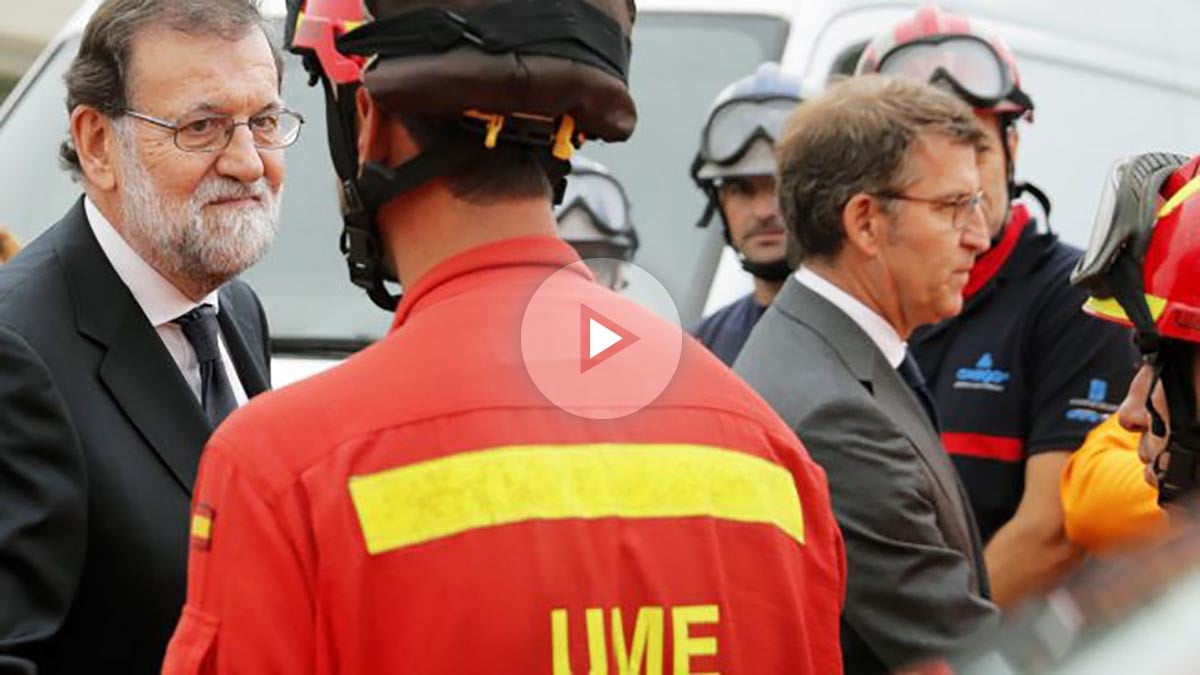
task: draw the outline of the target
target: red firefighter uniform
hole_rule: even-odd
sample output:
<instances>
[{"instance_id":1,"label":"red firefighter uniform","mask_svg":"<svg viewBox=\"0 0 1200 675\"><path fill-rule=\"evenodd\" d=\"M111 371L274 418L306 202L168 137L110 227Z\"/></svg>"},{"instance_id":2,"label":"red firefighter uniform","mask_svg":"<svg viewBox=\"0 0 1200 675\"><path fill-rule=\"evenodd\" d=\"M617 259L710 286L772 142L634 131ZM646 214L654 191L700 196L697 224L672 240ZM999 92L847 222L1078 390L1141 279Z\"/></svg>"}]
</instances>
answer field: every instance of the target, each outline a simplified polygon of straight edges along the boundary
<instances>
[{"instance_id":1,"label":"red firefighter uniform","mask_svg":"<svg viewBox=\"0 0 1200 675\"><path fill-rule=\"evenodd\" d=\"M838 625L844 590L844 558L824 475L769 407L700 345L687 337L677 375L654 404L616 420L590 420L556 409L534 386L522 363L519 333L525 304L541 281L578 257L558 239L533 237L485 245L443 262L407 291L389 336L328 372L254 401L220 428L205 451L194 498L187 603L168 651L163 673L496 673L570 675L693 673L820 674L841 673ZM610 293L582 273L563 304Z\"/></svg>"}]
</instances>

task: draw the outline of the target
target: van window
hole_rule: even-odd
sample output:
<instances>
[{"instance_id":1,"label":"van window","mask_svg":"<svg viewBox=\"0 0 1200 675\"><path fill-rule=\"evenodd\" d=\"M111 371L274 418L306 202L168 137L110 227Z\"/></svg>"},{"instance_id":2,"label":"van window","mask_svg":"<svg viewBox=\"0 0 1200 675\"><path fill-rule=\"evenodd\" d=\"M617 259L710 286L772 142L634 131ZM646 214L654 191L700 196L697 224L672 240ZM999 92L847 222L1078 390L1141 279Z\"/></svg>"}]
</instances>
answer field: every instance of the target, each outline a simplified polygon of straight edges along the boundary
<instances>
[{"instance_id":1,"label":"van window","mask_svg":"<svg viewBox=\"0 0 1200 675\"><path fill-rule=\"evenodd\" d=\"M869 43L865 41L851 46L840 53L835 59L828 80L832 82L844 77L848 77L854 75L858 61Z\"/></svg>"},{"instance_id":2,"label":"van window","mask_svg":"<svg viewBox=\"0 0 1200 675\"><path fill-rule=\"evenodd\" d=\"M635 261L653 273L671 292L686 323L696 319L710 283L720 239L693 226L703 208L702 197L687 174L711 100L727 83L752 71L761 60L779 60L787 34L787 22L774 18L720 14L696 15L644 12L638 18L630 83L639 107L639 125L631 143L609 146L599 143L586 144L582 153L608 165L627 187L642 245ZM386 331L391 319L348 282L345 266L337 247L341 223L336 204L335 177L328 155L321 88L305 86L307 77L297 58L287 55L283 91L289 106L302 111L307 120L301 140L287 152L288 169L280 234L266 258L244 275L261 295L275 337L296 340L360 341L377 338ZM57 149L67 130L63 75L78 46L76 40L61 46L0 122L0 217L25 243L61 217L82 192L58 166ZM640 289L631 286L627 292L638 299Z\"/></svg>"},{"instance_id":3,"label":"van window","mask_svg":"<svg viewBox=\"0 0 1200 675\"><path fill-rule=\"evenodd\" d=\"M1048 55L1017 51L1023 88L1036 104L1034 123L1020 123L1018 179L1032 182L1047 192L1054 207L1050 225L1065 241L1084 247L1091 231L1100 192L1112 163L1121 157L1151 151L1194 152L1200 140L1200 93L1181 77L1172 87L1094 67L1081 61L1070 62Z\"/></svg>"}]
</instances>

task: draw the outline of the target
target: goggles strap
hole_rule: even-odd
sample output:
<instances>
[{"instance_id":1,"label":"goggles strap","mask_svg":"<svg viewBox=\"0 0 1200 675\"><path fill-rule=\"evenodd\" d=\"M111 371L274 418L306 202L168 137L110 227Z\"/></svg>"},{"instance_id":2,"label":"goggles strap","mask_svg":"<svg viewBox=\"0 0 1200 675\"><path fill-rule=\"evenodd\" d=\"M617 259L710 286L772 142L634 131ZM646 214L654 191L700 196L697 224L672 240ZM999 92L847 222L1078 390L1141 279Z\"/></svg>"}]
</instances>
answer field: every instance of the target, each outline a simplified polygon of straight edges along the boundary
<instances>
[{"instance_id":1,"label":"goggles strap","mask_svg":"<svg viewBox=\"0 0 1200 675\"><path fill-rule=\"evenodd\" d=\"M695 225L700 228L707 227L718 210L718 198L714 181L710 179L699 178L699 172L707 162L699 151L693 161L689 171L690 176L695 184L706 196L706 202L705 209ZM727 229L725 233L726 243L730 242Z\"/></svg>"}]
</instances>

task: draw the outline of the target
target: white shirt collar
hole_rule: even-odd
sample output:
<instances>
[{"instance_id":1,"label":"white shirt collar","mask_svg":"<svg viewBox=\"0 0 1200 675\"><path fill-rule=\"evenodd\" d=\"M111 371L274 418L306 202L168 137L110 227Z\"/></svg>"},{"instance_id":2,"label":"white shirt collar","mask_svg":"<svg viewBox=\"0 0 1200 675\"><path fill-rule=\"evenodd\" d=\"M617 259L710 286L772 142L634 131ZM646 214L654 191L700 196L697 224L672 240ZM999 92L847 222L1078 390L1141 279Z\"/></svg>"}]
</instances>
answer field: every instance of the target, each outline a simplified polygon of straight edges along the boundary
<instances>
[{"instance_id":1,"label":"white shirt collar","mask_svg":"<svg viewBox=\"0 0 1200 675\"><path fill-rule=\"evenodd\" d=\"M209 304L219 311L218 292L214 291L197 303L190 299L135 252L100 211L90 198L85 197L84 203L86 216L92 231L103 252L119 277L129 290L151 324L156 328L170 322L201 304Z\"/></svg>"},{"instance_id":2,"label":"white shirt collar","mask_svg":"<svg viewBox=\"0 0 1200 675\"><path fill-rule=\"evenodd\" d=\"M907 344L887 321L850 294L805 266L801 265L794 275L796 280L827 300L851 318L870 338L879 349L893 369L898 368L905 358L907 351Z\"/></svg>"}]
</instances>

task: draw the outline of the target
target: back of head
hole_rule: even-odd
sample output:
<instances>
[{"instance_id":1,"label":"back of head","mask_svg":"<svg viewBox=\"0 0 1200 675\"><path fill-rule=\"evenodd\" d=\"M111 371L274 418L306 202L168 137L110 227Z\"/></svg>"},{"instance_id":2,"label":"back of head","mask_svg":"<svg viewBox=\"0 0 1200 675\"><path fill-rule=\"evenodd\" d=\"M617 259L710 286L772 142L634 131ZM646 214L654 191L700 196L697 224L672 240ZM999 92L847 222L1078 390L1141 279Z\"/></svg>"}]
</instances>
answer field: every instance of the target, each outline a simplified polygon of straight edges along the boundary
<instances>
[{"instance_id":1,"label":"back of head","mask_svg":"<svg viewBox=\"0 0 1200 675\"><path fill-rule=\"evenodd\" d=\"M588 138L622 142L632 134L637 113L627 85L631 30L637 12L633 0L384 0L354 1L338 0L289 0L287 48L303 56L310 73L325 84L329 104L330 148L345 193L344 218L351 278L382 308L391 309L398 299L387 294L375 217L383 204L434 179L442 179L456 198L483 205L510 198L548 197L562 187L572 153ZM418 154L391 168L358 156L355 97L361 87L389 118L402 121L418 147Z\"/></svg>"},{"instance_id":2,"label":"back of head","mask_svg":"<svg viewBox=\"0 0 1200 675\"><path fill-rule=\"evenodd\" d=\"M924 135L942 135L955 142L979 147L984 138L970 109L960 100L941 90L919 82L868 75L848 79L831 87L823 96L805 102L788 121L777 149L779 168L779 200L786 224L802 258L834 259L840 252L845 238L842 216L846 205L855 194L898 192L913 180L909 163L912 148Z\"/></svg>"},{"instance_id":3,"label":"back of head","mask_svg":"<svg viewBox=\"0 0 1200 675\"><path fill-rule=\"evenodd\" d=\"M472 133L460 124L461 114L474 109L490 115L527 114L551 116L571 115L577 129L589 137L618 142L628 137L636 121L635 107L625 82L626 63L607 63L566 40L554 40L559 53L540 53L536 47L514 59L465 45L439 54L388 55L386 50L375 52L383 57L364 72L363 84L377 101L404 122L423 150L444 145L455 135ZM508 197L551 197L557 173L546 168L551 160L544 145L502 141L471 162L442 175L454 196L479 204ZM530 22L547 13L534 2L496 2L492 0L445 0L436 4L443 10L464 16L483 16L509 5L513 17L525 14ZM623 42L631 31L635 13L632 0L587 0L581 4L581 16L613 18L620 32L608 34L617 43ZM378 26L392 20L410 20L430 3L426 0L368 0L367 7ZM494 33L499 44L520 44L523 35L500 36L498 20Z\"/></svg>"}]
</instances>

